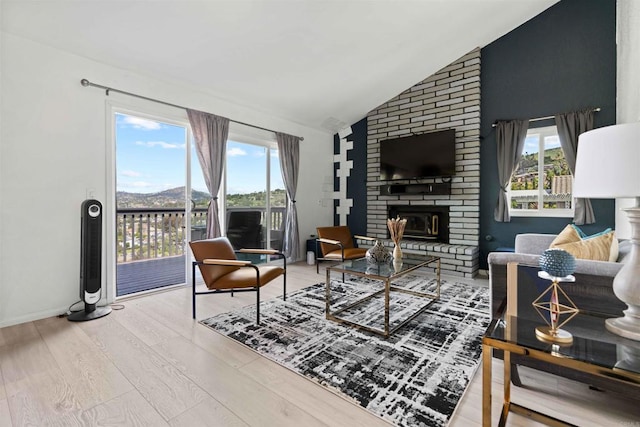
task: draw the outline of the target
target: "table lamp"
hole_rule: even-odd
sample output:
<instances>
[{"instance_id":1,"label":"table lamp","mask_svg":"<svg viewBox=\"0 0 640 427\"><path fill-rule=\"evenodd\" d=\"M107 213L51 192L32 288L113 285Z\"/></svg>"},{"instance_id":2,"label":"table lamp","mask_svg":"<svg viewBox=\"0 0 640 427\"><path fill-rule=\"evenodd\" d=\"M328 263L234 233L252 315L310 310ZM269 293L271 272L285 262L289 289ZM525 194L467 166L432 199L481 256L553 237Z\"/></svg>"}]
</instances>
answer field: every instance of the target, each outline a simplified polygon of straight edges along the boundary
<instances>
[{"instance_id":1,"label":"table lamp","mask_svg":"<svg viewBox=\"0 0 640 427\"><path fill-rule=\"evenodd\" d=\"M573 191L573 197L606 199L619 198L635 198L635 206L624 210L629 218L631 229L631 251L613 282L613 289L617 298L628 305L628 309L624 311L624 317L606 320L605 326L612 333L631 339L640 341L640 163L640 122L603 127L586 132L579 136Z\"/></svg>"}]
</instances>

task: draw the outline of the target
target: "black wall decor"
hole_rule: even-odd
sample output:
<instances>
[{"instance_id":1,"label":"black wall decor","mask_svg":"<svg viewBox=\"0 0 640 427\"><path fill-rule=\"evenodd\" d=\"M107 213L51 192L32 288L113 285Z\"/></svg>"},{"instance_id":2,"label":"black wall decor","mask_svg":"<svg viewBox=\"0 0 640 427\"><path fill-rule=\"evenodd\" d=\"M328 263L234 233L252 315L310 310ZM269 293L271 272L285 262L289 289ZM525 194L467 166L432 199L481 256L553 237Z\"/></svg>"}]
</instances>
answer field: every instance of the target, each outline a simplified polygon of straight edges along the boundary
<instances>
[{"instance_id":1,"label":"black wall decor","mask_svg":"<svg viewBox=\"0 0 640 427\"><path fill-rule=\"evenodd\" d=\"M366 117L351 126L352 134L346 137L346 139L353 142L353 149L347 152L347 160L353 160L353 167L347 180L347 198L353 199L353 206L347 218L347 224L353 234L362 235L366 235L367 231L367 123L367 119ZM338 154L341 150L339 134L334 134L334 153ZM337 200L334 203L334 225L339 225L339 217L336 212ZM339 182L335 175L337 164L334 165L334 190L339 190Z\"/></svg>"}]
</instances>

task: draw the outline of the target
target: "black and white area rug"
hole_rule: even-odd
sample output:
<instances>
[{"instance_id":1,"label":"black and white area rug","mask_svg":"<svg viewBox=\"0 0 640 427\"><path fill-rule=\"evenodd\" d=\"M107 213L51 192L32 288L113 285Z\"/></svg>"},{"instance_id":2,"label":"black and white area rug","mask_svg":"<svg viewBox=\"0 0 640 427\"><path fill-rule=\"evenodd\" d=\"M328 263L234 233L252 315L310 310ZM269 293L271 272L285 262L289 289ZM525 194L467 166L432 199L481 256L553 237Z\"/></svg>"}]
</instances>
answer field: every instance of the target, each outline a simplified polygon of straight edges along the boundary
<instances>
[{"instance_id":1,"label":"black and white area rug","mask_svg":"<svg viewBox=\"0 0 640 427\"><path fill-rule=\"evenodd\" d=\"M485 287L442 280L441 285L441 298L431 304L419 315L388 339L325 319L325 285L321 283L290 294L286 302L279 298L261 303L261 326L255 324L255 305L200 321L205 325L248 346L260 354L338 393L388 421L401 426L443 426L447 424L479 364L481 353L481 338L489 323L489 290ZM332 282L332 311L360 296L375 290L376 284L365 279L347 277L346 283ZM382 299L373 298L364 307L341 314L380 327L384 310ZM393 292L390 301L392 324L425 301ZM435 280L416 275L399 278L395 285L416 289L435 290Z\"/></svg>"}]
</instances>

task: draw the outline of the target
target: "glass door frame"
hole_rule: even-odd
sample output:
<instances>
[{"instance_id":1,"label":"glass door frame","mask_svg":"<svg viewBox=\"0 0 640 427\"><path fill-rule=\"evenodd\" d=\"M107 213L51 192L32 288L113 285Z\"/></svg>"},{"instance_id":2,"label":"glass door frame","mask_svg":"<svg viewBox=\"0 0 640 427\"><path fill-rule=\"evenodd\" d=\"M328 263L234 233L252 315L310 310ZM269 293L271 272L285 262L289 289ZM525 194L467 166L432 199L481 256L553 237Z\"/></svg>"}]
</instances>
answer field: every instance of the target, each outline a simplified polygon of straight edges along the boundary
<instances>
[{"instance_id":1,"label":"glass door frame","mask_svg":"<svg viewBox=\"0 0 640 427\"><path fill-rule=\"evenodd\" d=\"M115 117L117 113L130 115L161 122L186 128L185 145L185 231L190 239L191 227L191 149L194 143L193 135L187 115L185 110L162 106L155 103L150 105L147 101L127 103L115 102L107 99L106 104L106 172L106 193L104 207L103 226L106 251L103 258L106 274L102 296L106 298L108 303L140 294L138 293L116 297L117 287L116 278L117 258L116 252L117 246L116 232L117 208L116 203L117 181ZM166 286L148 291L149 292L165 290L172 287L180 287L191 283L191 252L187 249L189 240L185 240L185 283Z\"/></svg>"},{"instance_id":2,"label":"glass door frame","mask_svg":"<svg viewBox=\"0 0 640 427\"><path fill-rule=\"evenodd\" d=\"M266 149L266 177L265 175L266 183L265 192L266 196L265 207L265 227L266 231L264 236L266 249L270 245L271 241L271 172L271 150L274 149L278 150L277 141L274 133L248 127L231 123L227 143L231 141L239 143L262 147ZM220 212L221 229L224 230L223 235L226 235L227 201L227 187L228 183L227 176L227 163L225 154L224 170L223 180L220 193L223 197L218 198L223 200Z\"/></svg>"}]
</instances>

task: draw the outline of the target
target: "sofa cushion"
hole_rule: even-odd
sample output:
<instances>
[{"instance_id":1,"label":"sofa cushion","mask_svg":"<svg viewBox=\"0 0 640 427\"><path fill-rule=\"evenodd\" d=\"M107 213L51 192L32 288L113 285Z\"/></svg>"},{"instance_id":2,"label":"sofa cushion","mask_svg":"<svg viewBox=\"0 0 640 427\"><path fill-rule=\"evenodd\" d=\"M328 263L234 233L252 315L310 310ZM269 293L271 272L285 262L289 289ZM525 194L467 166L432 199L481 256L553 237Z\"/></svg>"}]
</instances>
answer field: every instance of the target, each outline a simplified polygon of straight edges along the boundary
<instances>
[{"instance_id":1,"label":"sofa cushion","mask_svg":"<svg viewBox=\"0 0 640 427\"><path fill-rule=\"evenodd\" d=\"M530 254L541 255L552 243L556 236L552 234L525 233L516 235L515 240L515 253Z\"/></svg>"},{"instance_id":2,"label":"sofa cushion","mask_svg":"<svg viewBox=\"0 0 640 427\"><path fill-rule=\"evenodd\" d=\"M612 278L618 273L622 266L622 263L614 263L602 261L594 261L582 259L576 259L576 265L575 274L580 274L609 277ZM516 262L524 265L539 266L539 255L530 254L504 253L493 252L488 254L488 258L489 270L491 271L492 265L505 265L511 262Z\"/></svg>"},{"instance_id":3,"label":"sofa cushion","mask_svg":"<svg viewBox=\"0 0 640 427\"><path fill-rule=\"evenodd\" d=\"M554 248L560 245L570 243L577 242L581 240L581 236L576 227L572 224L568 224L555 238L549 247L550 248Z\"/></svg>"},{"instance_id":4,"label":"sofa cushion","mask_svg":"<svg viewBox=\"0 0 640 427\"><path fill-rule=\"evenodd\" d=\"M624 263L631 257L628 257L631 251L632 245L631 240L625 239L623 239L618 241L618 257L617 262L620 263Z\"/></svg>"},{"instance_id":5,"label":"sofa cushion","mask_svg":"<svg viewBox=\"0 0 640 427\"><path fill-rule=\"evenodd\" d=\"M602 232L589 236L584 233L576 225L570 224L554 239L549 248L562 249L570 253L577 258L598 261L604 261L615 262L618 257L618 243L613 231L611 229L607 229Z\"/></svg>"}]
</instances>

